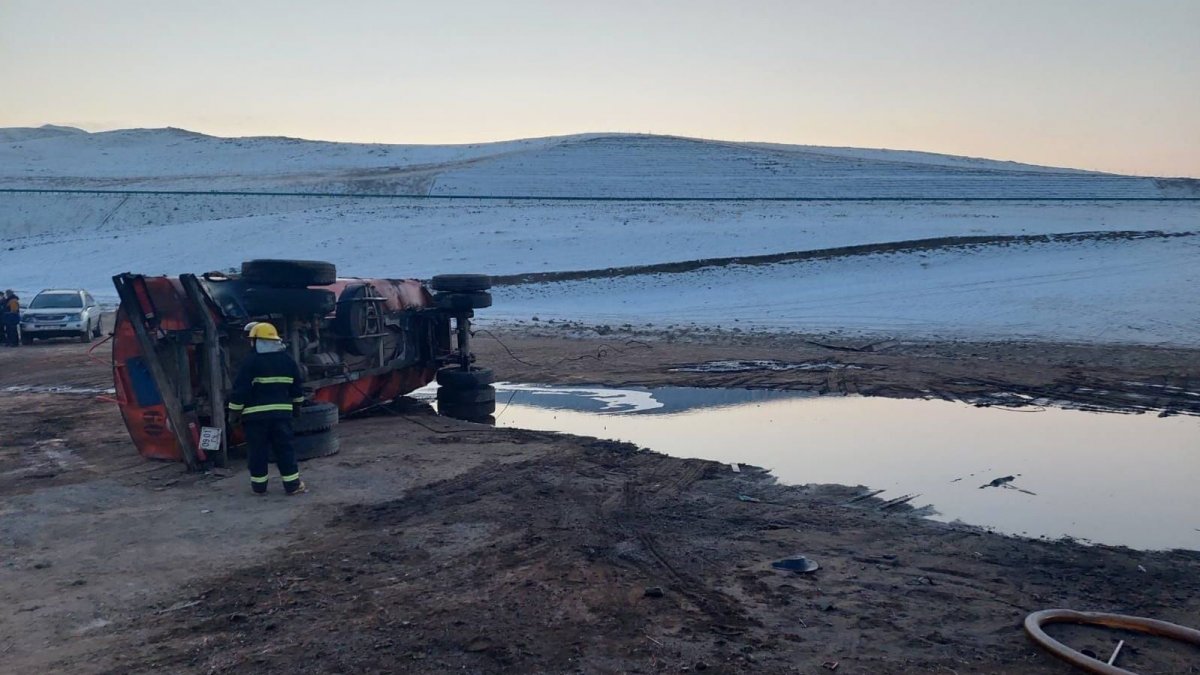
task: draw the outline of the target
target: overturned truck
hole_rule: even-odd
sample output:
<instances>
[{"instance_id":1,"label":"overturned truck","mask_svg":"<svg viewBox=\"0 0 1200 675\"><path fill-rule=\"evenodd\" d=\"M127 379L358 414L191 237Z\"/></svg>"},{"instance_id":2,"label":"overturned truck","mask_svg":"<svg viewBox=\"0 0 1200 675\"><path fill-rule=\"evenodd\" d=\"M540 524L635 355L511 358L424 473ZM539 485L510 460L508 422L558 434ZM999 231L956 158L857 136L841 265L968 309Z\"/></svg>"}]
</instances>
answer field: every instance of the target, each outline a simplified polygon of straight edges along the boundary
<instances>
[{"instance_id":1,"label":"overturned truck","mask_svg":"<svg viewBox=\"0 0 1200 675\"><path fill-rule=\"evenodd\" d=\"M491 306L490 279L482 274L436 275L427 286L418 280L339 278L332 263L295 260L252 260L242 264L241 273L182 274L178 277L123 274L112 277L120 299L113 339L114 386L121 413L141 456L184 462L192 470L226 463L229 449L242 443L241 432L226 425L225 401L238 367L252 348L243 328L252 321L269 321L278 328L305 379L306 402L295 422L297 456L301 459L333 454L338 448L334 427L341 415L384 405L435 380L441 385L437 395L440 414L487 424L496 407L491 371L475 367L470 345L473 311Z\"/></svg>"}]
</instances>

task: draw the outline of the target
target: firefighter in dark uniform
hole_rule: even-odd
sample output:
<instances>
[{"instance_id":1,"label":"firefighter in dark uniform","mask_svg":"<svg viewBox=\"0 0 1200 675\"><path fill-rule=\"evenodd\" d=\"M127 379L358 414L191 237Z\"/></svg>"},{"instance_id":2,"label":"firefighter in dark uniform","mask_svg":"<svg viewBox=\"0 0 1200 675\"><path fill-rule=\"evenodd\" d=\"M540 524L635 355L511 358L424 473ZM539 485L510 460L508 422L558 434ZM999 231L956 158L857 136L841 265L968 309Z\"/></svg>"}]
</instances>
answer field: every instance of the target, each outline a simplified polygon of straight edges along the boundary
<instances>
[{"instance_id":1,"label":"firefighter in dark uniform","mask_svg":"<svg viewBox=\"0 0 1200 675\"><path fill-rule=\"evenodd\" d=\"M307 491L301 480L293 446L292 417L300 415L300 407L303 402L302 379L298 366L288 353L275 327L265 322L254 325L249 334L255 349L241 366L229 397L230 422L235 425L241 422L249 448L248 463L252 490L255 494L264 495L267 490L269 455L273 448L284 489L289 496Z\"/></svg>"}]
</instances>

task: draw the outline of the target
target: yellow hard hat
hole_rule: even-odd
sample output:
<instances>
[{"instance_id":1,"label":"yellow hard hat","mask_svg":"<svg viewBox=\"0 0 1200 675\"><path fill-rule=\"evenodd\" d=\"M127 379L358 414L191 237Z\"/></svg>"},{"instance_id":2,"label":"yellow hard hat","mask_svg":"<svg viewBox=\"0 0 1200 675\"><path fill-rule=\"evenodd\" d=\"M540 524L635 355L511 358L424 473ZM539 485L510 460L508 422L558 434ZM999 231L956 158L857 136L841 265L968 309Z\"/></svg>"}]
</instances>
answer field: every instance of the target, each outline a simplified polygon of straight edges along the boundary
<instances>
[{"instance_id":1,"label":"yellow hard hat","mask_svg":"<svg viewBox=\"0 0 1200 675\"><path fill-rule=\"evenodd\" d=\"M271 323L261 322L253 326L249 333L250 339L261 339L277 341L281 339L276 328Z\"/></svg>"}]
</instances>

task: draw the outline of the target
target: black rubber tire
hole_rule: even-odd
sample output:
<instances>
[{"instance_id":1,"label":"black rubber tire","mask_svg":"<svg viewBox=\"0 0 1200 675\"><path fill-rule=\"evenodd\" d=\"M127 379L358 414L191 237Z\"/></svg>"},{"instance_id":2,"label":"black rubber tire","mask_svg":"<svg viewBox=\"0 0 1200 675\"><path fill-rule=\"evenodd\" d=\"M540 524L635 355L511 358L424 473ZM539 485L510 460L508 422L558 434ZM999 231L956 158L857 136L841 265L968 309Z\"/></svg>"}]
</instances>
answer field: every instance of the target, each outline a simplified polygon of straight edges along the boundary
<instances>
[{"instance_id":1,"label":"black rubber tire","mask_svg":"<svg viewBox=\"0 0 1200 675\"><path fill-rule=\"evenodd\" d=\"M489 292L482 291L478 292L470 292L438 293L434 295L435 305L441 309L452 310L470 310L486 308L492 306L492 296Z\"/></svg>"},{"instance_id":2,"label":"black rubber tire","mask_svg":"<svg viewBox=\"0 0 1200 675\"><path fill-rule=\"evenodd\" d=\"M473 421L483 419L494 414L496 409L496 403L494 400L485 403L454 405L443 405L439 403L438 410L441 415L448 417L469 421Z\"/></svg>"},{"instance_id":3,"label":"black rubber tire","mask_svg":"<svg viewBox=\"0 0 1200 675\"><path fill-rule=\"evenodd\" d=\"M324 316L334 311L336 307L336 296L332 291L321 289L297 288L282 288L257 286L248 288L244 292L242 298L244 308L249 316L259 316L277 314L297 316L318 315Z\"/></svg>"},{"instance_id":4,"label":"black rubber tire","mask_svg":"<svg viewBox=\"0 0 1200 675\"><path fill-rule=\"evenodd\" d=\"M434 276L430 282L430 287L435 291L460 292L470 292L485 291L491 289L491 279L489 275L475 274L446 274Z\"/></svg>"},{"instance_id":5,"label":"black rubber tire","mask_svg":"<svg viewBox=\"0 0 1200 675\"><path fill-rule=\"evenodd\" d=\"M340 451L340 440L336 432L331 430L326 432L293 437L292 443L297 461L304 461L315 458L333 455ZM277 463L273 450L268 458L271 463Z\"/></svg>"},{"instance_id":6,"label":"black rubber tire","mask_svg":"<svg viewBox=\"0 0 1200 675\"><path fill-rule=\"evenodd\" d=\"M373 290L368 284L354 284L346 287L342 292L336 304L336 314L332 325L335 334L340 337L339 344L344 351L359 356L374 354L378 349L378 338L364 338L360 336L359 326L364 323L364 312L369 311L364 302L357 299Z\"/></svg>"},{"instance_id":7,"label":"black rubber tire","mask_svg":"<svg viewBox=\"0 0 1200 675\"><path fill-rule=\"evenodd\" d=\"M494 373L488 368L472 368L465 371L460 367L449 367L438 370L436 377L437 384L449 389L479 389L494 383Z\"/></svg>"},{"instance_id":8,"label":"black rubber tire","mask_svg":"<svg viewBox=\"0 0 1200 675\"><path fill-rule=\"evenodd\" d=\"M491 386L485 386L477 389L461 389L439 388L437 392L437 400L440 406L444 405L455 407L463 405L472 405L495 401L495 389Z\"/></svg>"},{"instance_id":9,"label":"black rubber tire","mask_svg":"<svg viewBox=\"0 0 1200 675\"><path fill-rule=\"evenodd\" d=\"M31 335L23 334L20 337L20 344L27 346L32 345L35 338Z\"/></svg>"},{"instance_id":10,"label":"black rubber tire","mask_svg":"<svg viewBox=\"0 0 1200 675\"><path fill-rule=\"evenodd\" d=\"M338 423L339 415L339 408L333 403L322 402L313 404L302 406L298 417L293 417L293 431L297 436L324 432L332 428Z\"/></svg>"},{"instance_id":11,"label":"black rubber tire","mask_svg":"<svg viewBox=\"0 0 1200 675\"><path fill-rule=\"evenodd\" d=\"M92 340L91 335L91 331L88 329L86 329L80 333L79 339L82 344L90 344Z\"/></svg>"},{"instance_id":12,"label":"black rubber tire","mask_svg":"<svg viewBox=\"0 0 1200 675\"><path fill-rule=\"evenodd\" d=\"M301 288L317 285L328 285L336 282L336 267L331 263L320 261L269 259L259 259L243 262L241 269L243 279L248 283L290 288Z\"/></svg>"},{"instance_id":13,"label":"black rubber tire","mask_svg":"<svg viewBox=\"0 0 1200 675\"><path fill-rule=\"evenodd\" d=\"M102 333L102 329L101 322L102 324L102 319L96 321L96 323L92 333L92 338L100 338Z\"/></svg>"}]
</instances>

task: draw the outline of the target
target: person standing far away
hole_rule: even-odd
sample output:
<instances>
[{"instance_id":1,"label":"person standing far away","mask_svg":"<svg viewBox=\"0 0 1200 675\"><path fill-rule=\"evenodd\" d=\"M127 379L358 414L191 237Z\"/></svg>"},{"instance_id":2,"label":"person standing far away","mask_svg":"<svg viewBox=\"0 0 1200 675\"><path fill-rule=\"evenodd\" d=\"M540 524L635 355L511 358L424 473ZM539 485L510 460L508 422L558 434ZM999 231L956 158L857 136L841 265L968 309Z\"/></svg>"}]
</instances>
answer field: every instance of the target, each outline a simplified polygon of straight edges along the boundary
<instances>
[{"instance_id":1,"label":"person standing far away","mask_svg":"<svg viewBox=\"0 0 1200 675\"><path fill-rule=\"evenodd\" d=\"M3 293L0 293L0 345L7 346L7 333L6 322L8 310L7 292Z\"/></svg>"},{"instance_id":2,"label":"person standing far away","mask_svg":"<svg viewBox=\"0 0 1200 675\"><path fill-rule=\"evenodd\" d=\"M285 491L289 495L295 495L308 490L300 477L293 444L292 418L299 416L303 400L302 379L298 366L289 354L275 327L271 323L259 322L248 332L254 349L240 367L229 397L229 422L234 425L241 423L249 446L248 463L252 491L259 496L267 493L269 460L272 449Z\"/></svg>"},{"instance_id":3,"label":"person standing far away","mask_svg":"<svg viewBox=\"0 0 1200 675\"><path fill-rule=\"evenodd\" d=\"M3 312L0 316L6 345L12 347L19 346L20 305L18 296L9 288L4 294L3 303Z\"/></svg>"}]
</instances>

